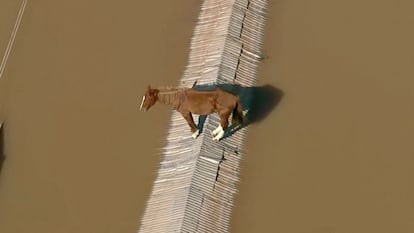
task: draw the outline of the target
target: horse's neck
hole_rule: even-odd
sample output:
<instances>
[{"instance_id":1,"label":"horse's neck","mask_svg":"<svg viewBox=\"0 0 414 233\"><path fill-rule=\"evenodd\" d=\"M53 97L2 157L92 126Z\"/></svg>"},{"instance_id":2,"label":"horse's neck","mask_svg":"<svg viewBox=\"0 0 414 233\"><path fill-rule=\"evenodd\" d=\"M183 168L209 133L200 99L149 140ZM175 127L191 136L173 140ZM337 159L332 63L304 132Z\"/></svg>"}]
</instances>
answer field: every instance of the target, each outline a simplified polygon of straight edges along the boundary
<instances>
[{"instance_id":1,"label":"horse's neck","mask_svg":"<svg viewBox=\"0 0 414 233\"><path fill-rule=\"evenodd\" d=\"M174 107L178 105L179 97L180 93L181 95L181 90L160 90L160 91L157 96L160 103L167 105L174 106Z\"/></svg>"}]
</instances>

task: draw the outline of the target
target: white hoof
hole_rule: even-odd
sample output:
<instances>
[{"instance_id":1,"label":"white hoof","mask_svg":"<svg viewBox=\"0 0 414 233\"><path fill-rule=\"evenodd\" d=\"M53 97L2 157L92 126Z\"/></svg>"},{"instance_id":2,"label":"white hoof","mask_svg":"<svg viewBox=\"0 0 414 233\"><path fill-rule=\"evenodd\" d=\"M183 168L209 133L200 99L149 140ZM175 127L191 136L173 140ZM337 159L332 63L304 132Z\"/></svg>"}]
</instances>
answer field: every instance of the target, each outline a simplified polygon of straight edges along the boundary
<instances>
[{"instance_id":1,"label":"white hoof","mask_svg":"<svg viewBox=\"0 0 414 233\"><path fill-rule=\"evenodd\" d=\"M212 135L214 136L218 134L219 132L223 130L220 124L216 129L212 131Z\"/></svg>"},{"instance_id":2,"label":"white hoof","mask_svg":"<svg viewBox=\"0 0 414 233\"><path fill-rule=\"evenodd\" d=\"M192 134L192 136L195 140L199 135L199 130L198 130Z\"/></svg>"},{"instance_id":3,"label":"white hoof","mask_svg":"<svg viewBox=\"0 0 414 233\"><path fill-rule=\"evenodd\" d=\"M218 141L223 138L225 132L222 128L221 131L217 133L217 134L213 139L213 140Z\"/></svg>"}]
</instances>

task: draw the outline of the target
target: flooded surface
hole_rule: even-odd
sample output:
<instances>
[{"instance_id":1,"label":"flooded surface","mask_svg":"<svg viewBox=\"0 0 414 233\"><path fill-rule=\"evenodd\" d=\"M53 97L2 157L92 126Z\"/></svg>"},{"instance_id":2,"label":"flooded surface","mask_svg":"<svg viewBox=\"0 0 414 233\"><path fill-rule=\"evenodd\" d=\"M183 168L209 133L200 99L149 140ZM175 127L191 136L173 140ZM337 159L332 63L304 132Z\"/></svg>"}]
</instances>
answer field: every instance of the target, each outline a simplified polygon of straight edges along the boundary
<instances>
[{"instance_id":1,"label":"flooded surface","mask_svg":"<svg viewBox=\"0 0 414 233\"><path fill-rule=\"evenodd\" d=\"M29 1L8 64L3 77L0 81L1 111L0 119L5 121L5 159L0 177L0 233L25 232L86 232L135 232L154 179L160 158L159 154L168 126L170 109L158 106L146 114L137 111L146 84L176 84L186 66L190 40L201 1L167 1L160 8L158 2L120 1L116 3L97 1L42 1ZM9 22L1 22L1 51L5 48L19 8L19 1L0 1L0 16Z\"/></svg>"},{"instance_id":2,"label":"flooded surface","mask_svg":"<svg viewBox=\"0 0 414 233\"><path fill-rule=\"evenodd\" d=\"M148 82L156 85L175 84L186 66L190 39L201 1L166 1L161 8L157 2L120 1L116 4L99 1L41 1L29 1L5 74L0 81L0 119L5 121L5 158L0 177L0 232L134 232L144 209L160 158L158 154L168 125L170 110L159 105L146 114L137 112L138 99ZM413 232L414 192L412 181L414 166L412 139L414 135L413 78L414 45L412 4L405 1L311 1L272 1L269 10L264 52L267 58L262 63L259 84L269 84L282 89L285 95L273 112L260 122L250 125L242 169L240 188L232 222L232 232L336 233L343 232ZM0 50L4 52L19 6L18 1L5 0L0 3Z\"/></svg>"},{"instance_id":3,"label":"flooded surface","mask_svg":"<svg viewBox=\"0 0 414 233\"><path fill-rule=\"evenodd\" d=\"M414 189L412 182L414 175L414 147L412 141L414 137L414 71L413 67L414 57L414 34L411 29L414 22L414 15L410 12L414 4L407 1L386 2L382 1L271 1L266 28L264 53L268 58L262 63L259 84L271 84L283 90L285 95L271 115L258 124L251 126L248 131L247 151L244 155L240 187L232 222L232 232L334 233L399 232L414 232Z\"/></svg>"}]
</instances>

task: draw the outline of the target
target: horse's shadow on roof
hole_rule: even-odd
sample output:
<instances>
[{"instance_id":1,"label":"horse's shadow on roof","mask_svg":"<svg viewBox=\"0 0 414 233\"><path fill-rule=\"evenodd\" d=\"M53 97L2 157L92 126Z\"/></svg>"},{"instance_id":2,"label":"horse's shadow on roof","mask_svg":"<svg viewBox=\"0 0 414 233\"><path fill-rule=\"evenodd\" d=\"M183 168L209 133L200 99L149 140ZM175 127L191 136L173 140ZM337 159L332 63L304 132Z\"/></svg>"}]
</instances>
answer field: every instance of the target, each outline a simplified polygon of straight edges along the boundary
<instances>
[{"instance_id":1,"label":"horse's shadow on roof","mask_svg":"<svg viewBox=\"0 0 414 233\"><path fill-rule=\"evenodd\" d=\"M267 117L277 106L283 97L285 93L280 89L271 85L257 86L249 87L245 87L235 84L216 84L214 85L197 85L192 88L199 90L213 90L218 87L224 90L239 96L243 106L244 111L247 111L244 116L244 120L242 125L238 126L230 125L225 134L223 138L230 136L237 131L251 124L257 123L261 121ZM207 116L199 116L199 125L198 127L201 133Z\"/></svg>"}]
</instances>

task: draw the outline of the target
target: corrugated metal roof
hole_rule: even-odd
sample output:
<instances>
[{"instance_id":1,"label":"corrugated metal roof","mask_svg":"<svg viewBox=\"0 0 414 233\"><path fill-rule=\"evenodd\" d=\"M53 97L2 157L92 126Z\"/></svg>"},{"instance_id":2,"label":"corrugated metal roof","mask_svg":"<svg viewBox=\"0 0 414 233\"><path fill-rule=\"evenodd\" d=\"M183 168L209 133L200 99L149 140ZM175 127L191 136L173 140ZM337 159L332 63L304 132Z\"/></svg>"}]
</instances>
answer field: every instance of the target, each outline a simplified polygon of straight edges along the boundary
<instances>
[{"instance_id":1,"label":"corrugated metal roof","mask_svg":"<svg viewBox=\"0 0 414 233\"><path fill-rule=\"evenodd\" d=\"M163 149L163 159L143 216L141 220L139 232L228 232L229 228L234 195L237 191L237 184L239 177L239 165L242 158L242 148L245 137L246 127L240 130L218 142L214 141L209 133L219 125L220 120L217 114L209 115L204 124L204 132L195 141L191 136L188 125L178 112L173 112L171 119L171 125L168 133L166 145ZM202 5L201 10L191 43L189 61L180 83L180 87L191 87L196 80L198 85L218 83L225 83L238 84L244 86L254 86L256 82L257 67L261 57L261 50L267 0L205 0Z\"/></svg>"}]
</instances>

